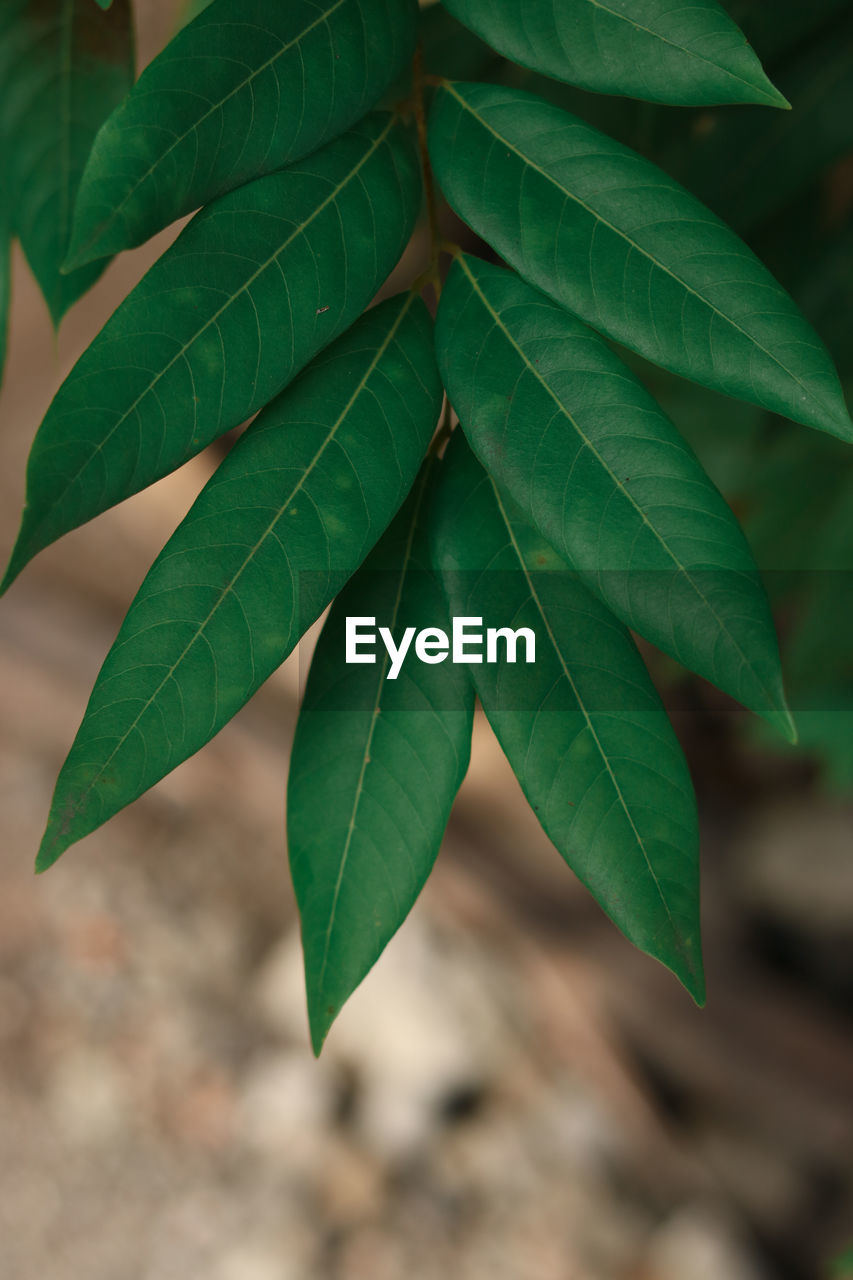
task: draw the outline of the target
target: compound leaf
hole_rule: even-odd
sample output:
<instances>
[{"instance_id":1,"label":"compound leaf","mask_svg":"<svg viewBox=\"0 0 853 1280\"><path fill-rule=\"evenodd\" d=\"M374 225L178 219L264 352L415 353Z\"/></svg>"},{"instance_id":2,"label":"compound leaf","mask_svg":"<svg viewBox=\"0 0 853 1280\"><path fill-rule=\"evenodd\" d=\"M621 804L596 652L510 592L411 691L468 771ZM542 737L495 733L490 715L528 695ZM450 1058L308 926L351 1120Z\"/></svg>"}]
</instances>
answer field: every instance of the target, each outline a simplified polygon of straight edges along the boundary
<instances>
[{"instance_id":1,"label":"compound leaf","mask_svg":"<svg viewBox=\"0 0 853 1280\"><path fill-rule=\"evenodd\" d=\"M437 176L454 210L525 278L611 338L683 376L850 440L853 430L835 369L821 341L785 292L739 238L684 189L643 158L565 112L523 92L483 84L447 83L435 94L430 123L430 152Z\"/></svg>"},{"instance_id":2,"label":"compound leaf","mask_svg":"<svg viewBox=\"0 0 853 1280\"><path fill-rule=\"evenodd\" d=\"M47 4L34 0L5 0L0 10L0 82L2 86L7 178L15 228L56 325L73 302L93 284L106 264L65 275L59 271L69 245L74 202L88 154L100 125L133 85L133 30L129 0L117 0L108 15L101 14L90 0L71 0Z\"/></svg>"},{"instance_id":3,"label":"compound leaf","mask_svg":"<svg viewBox=\"0 0 853 1280\"><path fill-rule=\"evenodd\" d=\"M483 470L458 432L448 449L432 521L434 553L453 615L482 619L485 627L529 628L536 637L535 662L478 663L469 670L488 719L545 832L611 918L633 943L669 967L700 1004L704 999L699 920L698 827L693 790L681 750L629 633L586 589Z\"/></svg>"},{"instance_id":4,"label":"compound leaf","mask_svg":"<svg viewBox=\"0 0 853 1280\"><path fill-rule=\"evenodd\" d=\"M176 218L251 179L301 159L352 125L378 100L414 48L416 7L407 0L295 0L271 4L266 0L216 0L177 35L143 73L135 89L99 132L85 172L77 205L69 264L76 265L138 244Z\"/></svg>"},{"instance_id":5,"label":"compound leaf","mask_svg":"<svg viewBox=\"0 0 853 1280\"><path fill-rule=\"evenodd\" d=\"M441 401L428 315L421 301L409 293L371 310L259 415L215 473L146 576L99 675L78 734L59 777L37 867L48 868L69 845L96 828L208 741L277 667L367 554L406 496L433 431Z\"/></svg>"},{"instance_id":6,"label":"compound leaf","mask_svg":"<svg viewBox=\"0 0 853 1280\"><path fill-rule=\"evenodd\" d=\"M388 679L388 650L381 644L374 664L344 665L346 617L368 618L389 629L398 645L406 628L448 627L442 591L431 572L424 522L430 467L427 463L407 503L369 558L334 603L315 652L295 735L288 784L288 847L294 885L300 910L312 1041L318 1054L335 1015L369 970L409 912L434 864L452 804L468 765L473 717L473 690L464 667L426 664L411 655L394 679Z\"/></svg>"},{"instance_id":7,"label":"compound leaf","mask_svg":"<svg viewBox=\"0 0 853 1280\"><path fill-rule=\"evenodd\" d=\"M734 517L694 455L649 394L596 333L508 271L461 255L455 262L442 295L436 335L439 364L449 396L478 457L541 532L623 622L790 734L791 722L785 704L777 642L769 606L750 549Z\"/></svg>"},{"instance_id":8,"label":"compound leaf","mask_svg":"<svg viewBox=\"0 0 853 1280\"><path fill-rule=\"evenodd\" d=\"M443 0L446 8L500 53L529 68L597 92L623 95L664 103L690 105L745 102L785 107L787 101L774 89L744 35L715 0L684 0L677 6L666 0L541 0Z\"/></svg>"},{"instance_id":9,"label":"compound leaf","mask_svg":"<svg viewBox=\"0 0 853 1280\"><path fill-rule=\"evenodd\" d=\"M421 184L417 155L407 130L390 114L376 113L300 165L246 185L202 210L118 309L61 386L36 436L28 464L27 499L21 529L4 582L8 584L32 556L55 539L171 471L269 401L315 353L345 329L371 299L404 249L420 208Z\"/></svg>"}]
</instances>

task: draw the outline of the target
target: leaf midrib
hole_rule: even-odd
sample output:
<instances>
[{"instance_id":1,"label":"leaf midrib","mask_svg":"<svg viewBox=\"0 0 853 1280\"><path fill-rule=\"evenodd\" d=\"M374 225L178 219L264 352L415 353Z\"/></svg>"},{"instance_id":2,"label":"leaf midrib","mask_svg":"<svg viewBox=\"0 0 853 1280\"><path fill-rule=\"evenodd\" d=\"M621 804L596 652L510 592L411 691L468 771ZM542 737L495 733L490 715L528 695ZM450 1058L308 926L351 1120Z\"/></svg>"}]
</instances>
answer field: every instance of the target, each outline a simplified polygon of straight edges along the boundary
<instances>
[{"instance_id":1,"label":"leaf midrib","mask_svg":"<svg viewBox=\"0 0 853 1280\"><path fill-rule=\"evenodd\" d=\"M364 782L371 754L371 749L384 688L384 679L389 660L387 647L377 671L376 690L367 739L364 746L363 756L335 885L328 923L325 934L323 955L318 980L318 988L323 989L338 902L364 787ZM420 510L430 469L428 464L423 469L413 509L400 568L396 594L389 629L393 632L397 622L404 587L410 564L412 548Z\"/></svg>"},{"instance_id":2,"label":"leaf midrib","mask_svg":"<svg viewBox=\"0 0 853 1280\"><path fill-rule=\"evenodd\" d=\"M515 153L522 162L541 176L567 198L581 207L596 220L625 242L634 251L646 259L656 268L668 275L683 289L711 311L718 319L738 332L775 364L785 376L795 382L812 402L825 412L825 408L806 384L780 361L778 357L733 319L722 312L708 299L623 231L577 195L562 185L555 176L534 161L486 120L481 114L456 91L452 82L442 80L442 88L453 96L464 110L474 117L481 126L499 142ZM583 125L587 130L591 126Z\"/></svg>"},{"instance_id":3,"label":"leaf midrib","mask_svg":"<svg viewBox=\"0 0 853 1280\"><path fill-rule=\"evenodd\" d=\"M402 306L399 314L372 357L368 367L359 379L351 395L311 460L256 542L248 551L243 561L225 586L207 615L198 625L194 633L156 688L145 702L98 771L78 797L76 805L66 820L68 830L92 791L128 738L137 728L142 718L181 665L192 648L203 636L209 624L225 600L230 596L239 580L302 488L321 457L334 440L339 429L346 420L355 402L366 388L369 381L394 339L416 296L410 292Z\"/></svg>"},{"instance_id":4,"label":"leaf midrib","mask_svg":"<svg viewBox=\"0 0 853 1280\"><path fill-rule=\"evenodd\" d=\"M207 119L224 106L231 98L251 84L255 78L267 70L316 28L324 23L348 0L335 0L332 4L298 34L294 39L283 45L264 63L255 68L248 76L208 109L187 129L176 137L166 150L161 153L113 208L108 218L99 223L75 257L91 248L114 222L141 185L147 181L155 170L171 153L178 146L201 127Z\"/></svg>"},{"instance_id":5,"label":"leaf midrib","mask_svg":"<svg viewBox=\"0 0 853 1280\"><path fill-rule=\"evenodd\" d=\"M614 473L588 436L583 431L567 406L563 403L537 368L528 358L526 353L505 325L500 315L492 305L465 261L461 253L456 259L462 267L473 289L492 318L494 324L503 334L507 341L518 354L527 370L532 374L554 402L560 412L571 424L579 438L597 461L614 486L622 495L671 560L676 570L684 576L717 623L721 630L730 640L744 664L753 673L767 697L770 707L775 709L776 700L730 630L696 582L687 567L681 562L630 492Z\"/></svg>"},{"instance_id":6,"label":"leaf midrib","mask_svg":"<svg viewBox=\"0 0 853 1280\"><path fill-rule=\"evenodd\" d=\"M643 25L626 14L614 10L600 0L586 0L590 5L603 11L657 40L720 71L751 89L759 92L772 101L773 97L761 85L747 79L726 67L719 62L693 50Z\"/></svg>"},{"instance_id":7,"label":"leaf midrib","mask_svg":"<svg viewBox=\"0 0 853 1280\"><path fill-rule=\"evenodd\" d=\"M552 629L546 612L537 592L496 484L492 477L488 477L500 513L529 590L531 598L545 626L548 639L589 730L622 809L646 864L647 868L664 909L674 937L678 942L680 951L692 969L692 965L651 861L642 836L637 827L629 807L583 699L573 679Z\"/></svg>"}]
</instances>

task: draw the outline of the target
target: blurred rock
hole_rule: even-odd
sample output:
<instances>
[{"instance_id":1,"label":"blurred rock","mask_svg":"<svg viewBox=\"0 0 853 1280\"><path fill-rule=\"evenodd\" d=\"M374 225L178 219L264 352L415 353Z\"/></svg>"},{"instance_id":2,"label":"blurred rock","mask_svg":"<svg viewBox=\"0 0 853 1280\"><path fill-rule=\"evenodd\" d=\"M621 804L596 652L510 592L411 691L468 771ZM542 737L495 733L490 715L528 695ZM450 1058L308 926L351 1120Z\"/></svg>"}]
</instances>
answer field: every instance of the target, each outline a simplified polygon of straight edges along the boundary
<instances>
[{"instance_id":1,"label":"blurred rock","mask_svg":"<svg viewBox=\"0 0 853 1280\"><path fill-rule=\"evenodd\" d=\"M308 1049L299 1049L267 1052L250 1066L243 1080L237 1121L239 1138L253 1152L286 1159L289 1169L308 1173L315 1169L325 1149L326 1132L333 1119L335 1096L334 1082L327 1071L320 1068Z\"/></svg>"},{"instance_id":2,"label":"blurred rock","mask_svg":"<svg viewBox=\"0 0 853 1280\"><path fill-rule=\"evenodd\" d=\"M88 1146L100 1146L115 1142L130 1121L129 1091L111 1055L81 1046L60 1059L56 1065L50 1087L50 1108L57 1124L65 1136L73 1143Z\"/></svg>"},{"instance_id":3,"label":"blurred rock","mask_svg":"<svg viewBox=\"0 0 853 1280\"><path fill-rule=\"evenodd\" d=\"M287 1255L269 1245L247 1243L230 1250L226 1254L218 1263L211 1275L210 1280L304 1280L305 1273L300 1262L296 1260L289 1260Z\"/></svg>"},{"instance_id":4,"label":"blurred rock","mask_svg":"<svg viewBox=\"0 0 853 1280\"><path fill-rule=\"evenodd\" d=\"M410 1156L429 1142L460 1097L476 1097L487 1089L505 1046L495 1002L495 975L484 972L483 957L431 929L416 908L360 988L352 996L331 1030L321 1060L323 1070L341 1069L352 1076L357 1101L353 1119L366 1143L387 1159ZM295 933L274 950L259 975L255 991L256 1003L271 1027L287 1037L304 1041L307 1035L301 949Z\"/></svg>"},{"instance_id":5,"label":"blurred rock","mask_svg":"<svg viewBox=\"0 0 853 1280\"><path fill-rule=\"evenodd\" d=\"M745 1243L734 1219L722 1206L707 1204L687 1205L675 1213L656 1231L649 1242L639 1280L770 1280Z\"/></svg>"}]
</instances>

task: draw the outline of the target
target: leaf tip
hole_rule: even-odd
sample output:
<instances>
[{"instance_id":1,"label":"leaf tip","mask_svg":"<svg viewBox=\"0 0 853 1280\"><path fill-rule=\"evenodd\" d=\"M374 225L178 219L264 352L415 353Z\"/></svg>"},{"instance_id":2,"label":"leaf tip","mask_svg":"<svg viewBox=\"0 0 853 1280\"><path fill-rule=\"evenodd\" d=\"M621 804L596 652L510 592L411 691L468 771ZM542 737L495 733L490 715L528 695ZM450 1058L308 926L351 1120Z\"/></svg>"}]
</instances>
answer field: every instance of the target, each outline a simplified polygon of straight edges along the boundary
<instances>
[{"instance_id":1,"label":"leaf tip","mask_svg":"<svg viewBox=\"0 0 853 1280\"><path fill-rule=\"evenodd\" d=\"M55 864L68 846L57 838L50 823L42 839L35 861L34 870L37 875L42 874Z\"/></svg>"},{"instance_id":2,"label":"leaf tip","mask_svg":"<svg viewBox=\"0 0 853 1280\"><path fill-rule=\"evenodd\" d=\"M66 277L98 258L100 254L91 252L91 246L81 245L74 239L59 269L61 276Z\"/></svg>"},{"instance_id":3,"label":"leaf tip","mask_svg":"<svg viewBox=\"0 0 853 1280\"><path fill-rule=\"evenodd\" d=\"M791 712L783 696L777 709L765 713L764 718L780 735L784 740L792 746L796 745L798 741L798 732Z\"/></svg>"},{"instance_id":4,"label":"leaf tip","mask_svg":"<svg viewBox=\"0 0 853 1280\"><path fill-rule=\"evenodd\" d=\"M792 104L772 83L769 79L766 81L767 89L766 97L770 99L767 105L783 110L788 111L792 111Z\"/></svg>"},{"instance_id":5,"label":"leaf tip","mask_svg":"<svg viewBox=\"0 0 853 1280\"><path fill-rule=\"evenodd\" d=\"M0 581L0 597L2 597L16 579L20 570L16 563L16 559L14 550Z\"/></svg>"},{"instance_id":6,"label":"leaf tip","mask_svg":"<svg viewBox=\"0 0 853 1280\"><path fill-rule=\"evenodd\" d=\"M853 421L845 405L842 401L841 407L827 419L824 429L846 443L853 443Z\"/></svg>"},{"instance_id":7,"label":"leaf tip","mask_svg":"<svg viewBox=\"0 0 853 1280\"><path fill-rule=\"evenodd\" d=\"M0 596L4 595L16 579L32 557L27 549L24 534L24 516L19 532L0 582Z\"/></svg>"},{"instance_id":8,"label":"leaf tip","mask_svg":"<svg viewBox=\"0 0 853 1280\"><path fill-rule=\"evenodd\" d=\"M88 225L81 220L79 212L80 198L78 193L78 212L73 222L70 240L64 259L59 268L61 276L68 276L81 268L108 256L117 250L103 247L103 225Z\"/></svg>"},{"instance_id":9,"label":"leaf tip","mask_svg":"<svg viewBox=\"0 0 853 1280\"><path fill-rule=\"evenodd\" d=\"M796 746L799 741L798 728L789 710L787 714L786 737L791 746Z\"/></svg>"},{"instance_id":10,"label":"leaf tip","mask_svg":"<svg viewBox=\"0 0 853 1280\"><path fill-rule=\"evenodd\" d=\"M309 995L309 1027L312 1051L315 1059L319 1059L326 1039L339 1010L330 1004L323 1004L322 1000L314 1001Z\"/></svg>"},{"instance_id":11,"label":"leaf tip","mask_svg":"<svg viewBox=\"0 0 853 1280\"><path fill-rule=\"evenodd\" d=\"M680 950L681 965L671 969L698 1008L704 1008L706 1001L706 987L701 946L697 935L688 937L682 935Z\"/></svg>"}]
</instances>

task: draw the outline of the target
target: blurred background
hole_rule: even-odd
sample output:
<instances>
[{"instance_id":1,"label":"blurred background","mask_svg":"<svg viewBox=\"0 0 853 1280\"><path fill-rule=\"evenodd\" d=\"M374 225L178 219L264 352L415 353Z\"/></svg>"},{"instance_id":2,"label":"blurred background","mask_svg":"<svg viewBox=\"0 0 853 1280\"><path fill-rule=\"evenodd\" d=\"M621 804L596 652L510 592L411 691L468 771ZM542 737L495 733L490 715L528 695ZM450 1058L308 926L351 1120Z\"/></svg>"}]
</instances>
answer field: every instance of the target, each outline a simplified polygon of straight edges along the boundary
<instances>
[{"instance_id":1,"label":"blurred background","mask_svg":"<svg viewBox=\"0 0 853 1280\"><path fill-rule=\"evenodd\" d=\"M221 446L39 555L0 606L0 1272L5 1280L511 1280L827 1280L853 1275L853 1068L853 597L853 453L840 443L689 386L630 358L692 443L744 523L774 598L801 747L787 750L707 686L648 654L693 768L703 827L703 904L709 1006L700 1013L670 975L618 936L542 835L483 719L477 721L472 762L433 877L411 917L334 1028L319 1063L309 1053L297 924L283 845L284 784L305 648L207 748L37 880L31 871L52 788L102 660L145 570L221 456ZM582 94L507 67L435 9L424 22L429 65L451 75L510 79L551 97L654 158L736 227L803 305L849 380L853 370L853 5L836 0L730 0L793 110L681 111ZM44 304L20 254L15 258L9 352L0 405L0 549L10 549L18 523L28 447L58 383L130 287L169 241L168 235L116 261L53 335ZM137 3L140 66L163 45L181 15L174 0Z\"/></svg>"}]
</instances>

